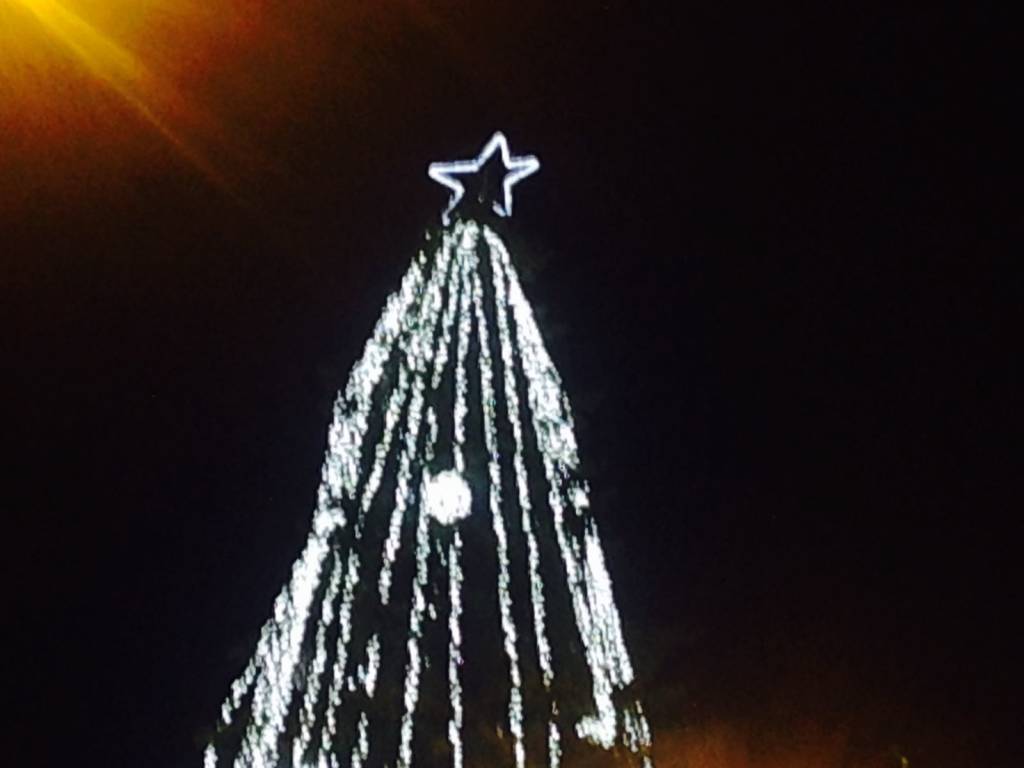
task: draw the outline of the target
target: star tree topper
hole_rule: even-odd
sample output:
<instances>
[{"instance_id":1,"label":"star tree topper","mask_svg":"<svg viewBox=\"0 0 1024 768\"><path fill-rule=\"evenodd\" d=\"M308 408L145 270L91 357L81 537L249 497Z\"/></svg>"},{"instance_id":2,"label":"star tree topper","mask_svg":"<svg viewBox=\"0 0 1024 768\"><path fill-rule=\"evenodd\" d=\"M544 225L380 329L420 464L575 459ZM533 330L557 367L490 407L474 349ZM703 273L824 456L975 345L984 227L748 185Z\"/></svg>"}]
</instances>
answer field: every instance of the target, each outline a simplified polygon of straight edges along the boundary
<instances>
[{"instance_id":1,"label":"star tree topper","mask_svg":"<svg viewBox=\"0 0 1024 768\"><path fill-rule=\"evenodd\" d=\"M500 150L500 157L505 169L502 185L504 201L494 201L492 208L497 215L507 217L512 215L512 188L517 182L534 173L541 167L537 157L532 155L520 156L511 156L506 138L502 132L498 131L490 139L476 158L456 161L431 163L428 168L428 176L452 191L447 208L442 214L442 222L447 226L450 221L449 214L458 204L465 194L465 187L457 177L479 173L493 155Z\"/></svg>"}]
</instances>

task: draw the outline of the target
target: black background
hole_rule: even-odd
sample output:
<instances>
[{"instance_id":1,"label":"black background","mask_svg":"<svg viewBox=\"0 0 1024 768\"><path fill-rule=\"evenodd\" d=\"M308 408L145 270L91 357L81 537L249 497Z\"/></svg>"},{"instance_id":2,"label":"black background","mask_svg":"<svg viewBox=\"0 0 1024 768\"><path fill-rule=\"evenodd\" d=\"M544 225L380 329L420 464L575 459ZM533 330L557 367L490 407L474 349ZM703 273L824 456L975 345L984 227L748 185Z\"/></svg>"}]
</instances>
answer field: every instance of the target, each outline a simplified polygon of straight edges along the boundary
<instances>
[{"instance_id":1,"label":"black background","mask_svg":"<svg viewBox=\"0 0 1024 768\"><path fill-rule=\"evenodd\" d=\"M1019 286L996 275L1001 221L1010 211L993 196L1006 129L995 113L1010 98L990 80L1006 63L996 21L980 11L751 9L712 4L657 11L615 0L606 3L410 4L360 12L358 25L326 3L310 3L289 31L296 46L315 38L320 52L312 87L284 119L251 127L246 142L271 162L235 161L228 183L214 183L153 137L154 166L30 180L18 163L0 164L8 205L0 207L8 443L4 559L15 733L9 745L40 766L59 753L84 766L198 766L199 744L306 536L333 401L383 305L446 199L423 173L428 161L471 156L495 128L505 130L514 151L538 154L542 172L517 186L509 243L577 413L579 441L625 624L664 765L720 766L692 745L716 738L757 766L760 755L791 754L790 765L1014 765L1019 740L1014 529L1016 475L998 437L1017 408L1008 372L1017 352L1006 311ZM254 58L251 78L286 70L301 59ZM284 4L266 6L282 21L291 13Z\"/></svg>"}]
</instances>

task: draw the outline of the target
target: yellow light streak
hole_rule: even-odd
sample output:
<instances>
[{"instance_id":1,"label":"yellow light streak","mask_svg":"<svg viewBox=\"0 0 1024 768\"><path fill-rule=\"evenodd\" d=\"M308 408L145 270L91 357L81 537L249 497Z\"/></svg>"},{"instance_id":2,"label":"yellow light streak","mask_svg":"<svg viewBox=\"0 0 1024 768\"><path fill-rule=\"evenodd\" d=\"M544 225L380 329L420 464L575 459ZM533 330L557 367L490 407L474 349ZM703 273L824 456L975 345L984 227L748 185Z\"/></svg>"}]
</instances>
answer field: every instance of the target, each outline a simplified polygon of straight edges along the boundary
<instances>
[{"instance_id":1,"label":"yellow light streak","mask_svg":"<svg viewBox=\"0 0 1024 768\"><path fill-rule=\"evenodd\" d=\"M223 184L223 180L196 147L185 141L180 132L172 128L172 118L185 116L190 111L172 84L154 75L136 55L63 3L56 0L14 0L15 5L24 9L56 41L96 79L111 89L185 158L215 182Z\"/></svg>"},{"instance_id":2,"label":"yellow light streak","mask_svg":"<svg viewBox=\"0 0 1024 768\"><path fill-rule=\"evenodd\" d=\"M364 64L366 50L378 50L389 38L397 14L384 3L370 13L364 4L316 0L297 4L258 0L0 0L0 216L16 216L54 204L81 204L130 195L147 178L174 179L189 185L195 171L243 206L260 205L287 189L302 190L324 137L319 129L304 133L300 129L323 120L325 105L352 104L372 91L373 66Z\"/></svg>"}]
</instances>

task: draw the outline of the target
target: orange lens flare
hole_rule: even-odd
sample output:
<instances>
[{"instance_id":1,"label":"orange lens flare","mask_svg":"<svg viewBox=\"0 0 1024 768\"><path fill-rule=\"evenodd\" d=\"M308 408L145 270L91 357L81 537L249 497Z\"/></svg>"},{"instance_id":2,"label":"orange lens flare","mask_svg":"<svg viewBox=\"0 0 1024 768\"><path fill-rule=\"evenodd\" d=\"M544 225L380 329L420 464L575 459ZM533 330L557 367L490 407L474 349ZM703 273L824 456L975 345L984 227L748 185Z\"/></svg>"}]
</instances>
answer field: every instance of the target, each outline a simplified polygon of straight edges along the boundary
<instances>
[{"instance_id":1,"label":"orange lens flare","mask_svg":"<svg viewBox=\"0 0 1024 768\"><path fill-rule=\"evenodd\" d=\"M0 0L0 217L17 217L49 206L132 199L132 190L148 179L182 179L198 174L237 202L252 206L285 187L302 186L313 155L308 146L295 152L296 126L319 119L328 104L333 113L367 94L374 63L364 63L365 52L383 45L397 16L391 9L322 0L293 4L255 0Z\"/></svg>"},{"instance_id":2,"label":"orange lens flare","mask_svg":"<svg viewBox=\"0 0 1024 768\"><path fill-rule=\"evenodd\" d=\"M65 126L69 123L83 129L97 122L96 114L104 110L102 103L85 103L89 96L58 80L67 73L60 59L71 59L94 81L113 93L171 145L177 153L215 182L224 182L196 145L184 138L186 131L200 123L198 111L184 99L169 79L160 77L131 50L71 7L71 3L54 0L16 0L3 14L4 34L11 44L0 46L0 93L6 92L10 114L5 119L17 123L41 119L31 111L46 113L42 122ZM41 35L49 45L38 45ZM37 50L30 50L34 38Z\"/></svg>"}]
</instances>

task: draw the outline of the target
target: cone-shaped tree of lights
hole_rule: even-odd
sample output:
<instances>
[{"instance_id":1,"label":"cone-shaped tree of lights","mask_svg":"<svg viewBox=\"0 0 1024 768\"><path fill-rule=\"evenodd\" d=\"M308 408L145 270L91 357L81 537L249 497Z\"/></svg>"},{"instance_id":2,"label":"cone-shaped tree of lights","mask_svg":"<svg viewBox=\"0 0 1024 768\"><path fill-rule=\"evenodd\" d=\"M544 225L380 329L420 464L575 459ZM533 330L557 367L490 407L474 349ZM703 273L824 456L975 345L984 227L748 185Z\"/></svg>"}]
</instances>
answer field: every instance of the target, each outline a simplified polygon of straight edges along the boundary
<instances>
[{"instance_id":1,"label":"cone-shaped tree of lights","mask_svg":"<svg viewBox=\"0 0 1024 768\"><path fill-rule=\"evenodd\" d=\"M428 175L453 190L442 228L412 263L384 310L336 405L311 534L245 668L224 702L217 735L205 752L205 766L324 768L376 766L495 766L650 765L651 732L632 687L633 673L578 458L569 402L547 351L505 244L486 223L454 211L465 195L459 178L480 172L496 152L502 163L501 200L493 203L493 213L510 216L513 184L540 167L535 157L510 157L505 139L499 132L475 160L431 164Z\"/></svg>"}]
</instances>

